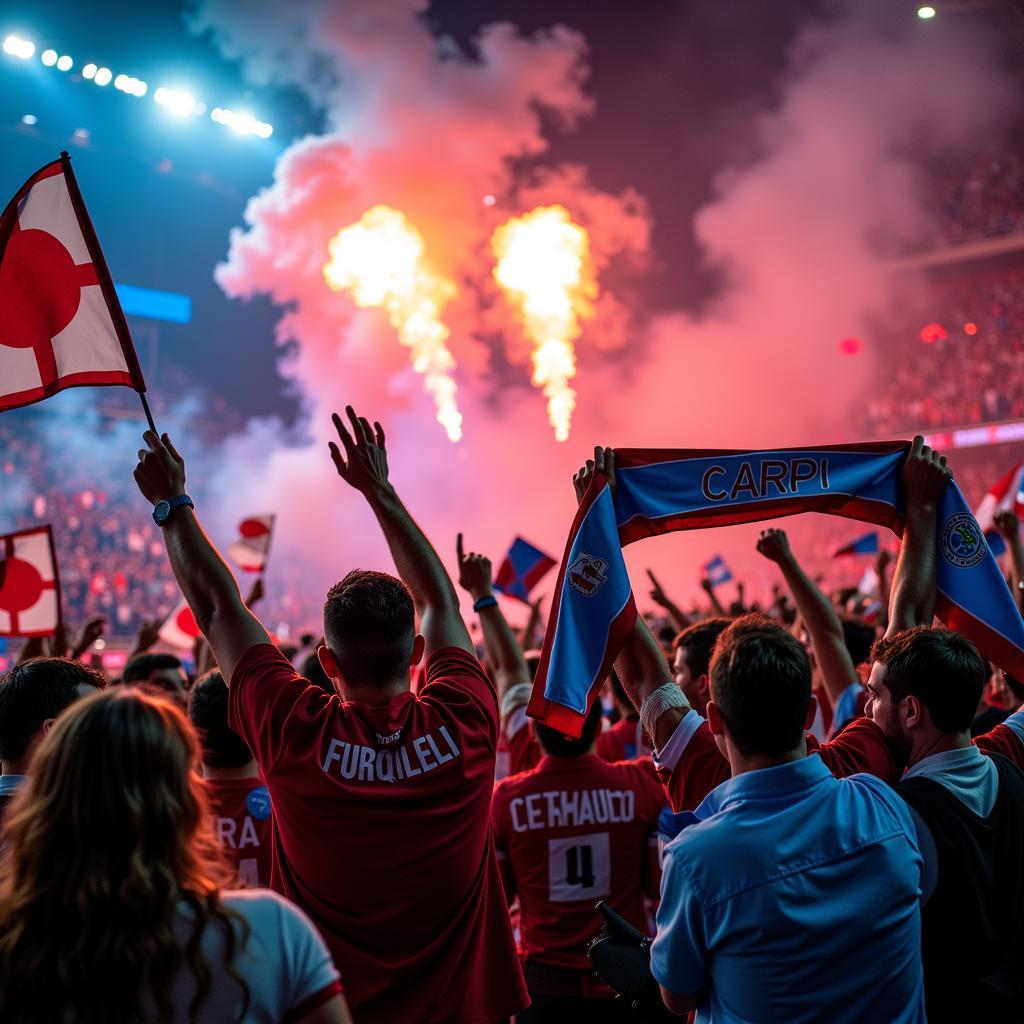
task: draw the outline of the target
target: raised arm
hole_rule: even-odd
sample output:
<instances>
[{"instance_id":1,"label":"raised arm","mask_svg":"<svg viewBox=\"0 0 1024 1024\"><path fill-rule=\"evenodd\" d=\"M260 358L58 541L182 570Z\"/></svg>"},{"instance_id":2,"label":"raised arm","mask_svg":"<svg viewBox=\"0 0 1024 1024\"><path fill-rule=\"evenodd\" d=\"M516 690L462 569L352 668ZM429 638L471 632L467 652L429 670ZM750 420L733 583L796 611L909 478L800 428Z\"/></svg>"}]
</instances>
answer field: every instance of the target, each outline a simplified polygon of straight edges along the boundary
<instances>
[{"instance_id":1,"label":"raised arm","mask_svg":"<svg viewBox=\"0 0 1024 1024\"><path fill-rule=\"evenodd\" d=\"M1024 546L1020 534L1020 522L1016 514L1011 510L1003 510L995 516L995 527L1006 542L1010 560L1011 574L1010 583L1015 602L1019 610L1024 614Z\"/></svg>"},{"instance_id":2,"label":"raised arm","mask_svg":"<svg viewBox=\"0 0 1024 1024\"><path fill-rule=\"evenodd\" d=\"M728 616L728 612L721 603L715 592L713 584L709 578L704 578L699 582L702 588L710 599L712 611L715 616L722 617Z\"/></svg>"},{"instance_id":3,"label":"raised arm","mask_svg":"<svg viewBox=\"0 0 1024 1024\"><path fill-rule=\"evenodd\" d=\"M673 602L651 570L647 568L646 572L652 585L649 597L666 612L675 630L680 631L692 624L692 619Z\"/></svg>"},{"instance_id":4,"label":"raised arm","mask_svg":"<svg viewBox=\"0 0 1024 1024\"><path fill-rule=\"evenodd\" d=\"M530 613L526 624L523 629L521 637L521 647L525 650L532 650L536 642L538 631L541 626L542 608L544 598L543 595L536 598L530 605Z\"/></svg>"},{"instance_id":5,"label":"raised arm","mask_svg":"<svg viewBox=\"0 0 1024 1024\"><path fill-rule=\"evenodd\" d=\"M879 552L876 559L876 570L878 581L879 623L883 630L887 629L889 621L889 608L891 592L891 581L889 569L893 560L892 553L883 547Z\"/></svg>"},{"instance_id":6,"label":"raised arm","mask_svg":"<svg viewBox=\"0 0 1024 1024\"><path fill-rule=\"evenodd\" d=\"M917 625L930 625L934 616L936 580L935 554L938 508L951 475L946 466L946 458L925 445L922 437L917 435L901 469L905 500L904 535L891 589L888 636Z\"/></svg>"},{"instance_id":7,"label":"raised arm","mask_svg":"<svg viewBox=\"0 0 1024 1024\"><path fill-rule=\"evenodd\" d=\"M491 560L480 554L464 552L462 533L457 534L457 556L459 575L459 585L472 596L475 608L478 602L482 605L478 612L489 663L493 672L498 694L499 708L505 694L514 686L520 684L530 685L532 680L520 646L493 593Z\"/></svg>"},{"instance_id":8,"label":"raised arm","mask_svg":"<svg viewBox=\"0 0 1024 1024\"><path fill-rule=\"evenodd\" d=\"M811 641L830 703L834 707L843 691L857 680L856 670L845 644L841 622L831 602L802 568L792 552L785 531L775 528L762 530L757 545L758 552L779 566Z\"/></svg>"},{"instance_id":9,"label":"raised arm","mask_svg":"<svg viewBox=\"0 0 1024 1024\"><path fill-rule=\"evenodd\" d=\"M648 718L651 728L647 728L648 722L644 722L645 728L658 750L666 744L683 717L690 709L681 691L674 681L667 662L656 640L642 616L638 615L632 634L623 646L615 662L615 668L626 692L642 719ZM587 461L573 477L577 500L582 500L596 471L608 477L614 495L615 481L614 454L610 448L596 447L593 459ZM650 698L653 702L648 707L645 717L644 704ZM671 686L671 691L662 689Z\"/></svg>"},{"instance_id":10,"label":"raised arm","mask_svg":"<svg viewBox=\"0 0 1024 1024\"><path fill-rule=\"evenodd\" d=\"M456 591L440 559L429 541L412 518L389 480L384 430L379 423L370 424L349 406L345 409L351 428L351 433L337 413L332 416L344 451L344 456L337 444L330 441L330 452L339 474L350 486L362 493L376 516L389 547L399 576L410 589L420 622L420 630L425 637L427 653L446 647L457 647L475 655L475 650L460 612Z\"/></svg>"},{"instance_id":11,"label":"raised arm","mask_svg":"<svg viewBox=\"0 0 1024 1024\"><path fill-rule=\"evenodd\" d=\"M213 652L226 684L230 685L235 668L242 657L251 647L271 642L267 631L245 606L232 573L201 527L193 509L186 506L175 509L162 527L169 560L180 588ZM143 436L148 448L138 450L139 462L133 474L144 498L155 504L185 494L185 464L166 433L161 437L148 430Z\"/></svg>"}]
</instances>

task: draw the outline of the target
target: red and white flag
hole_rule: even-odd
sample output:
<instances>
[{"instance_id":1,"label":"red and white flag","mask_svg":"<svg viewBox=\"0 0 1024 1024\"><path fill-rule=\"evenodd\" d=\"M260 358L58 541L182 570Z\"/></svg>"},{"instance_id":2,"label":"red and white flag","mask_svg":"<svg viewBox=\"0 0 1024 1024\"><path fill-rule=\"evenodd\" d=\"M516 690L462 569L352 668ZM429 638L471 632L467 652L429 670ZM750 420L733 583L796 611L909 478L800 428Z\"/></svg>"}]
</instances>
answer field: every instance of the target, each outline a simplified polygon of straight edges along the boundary
<instances>
[{"instance_id":1,"label":"red and white flag","mask_svg":"<svg viewBox=\"0 0 1024 1024\"><path fill-rule=\"evenodd\" d=\"M276 517L271 515L249 517L239 524L239 539L228 547L228 555L242 570L260 573L264 571L271 541Z\"/></svg>"},{"instance_id":2,"label":"red and white flag","mask_svg":"<svg viewBox=\"0 0 1024 1024\"><path fill-rule=\"evenodd\" d=\"M17 637L53 636L61 617L60 592L56 555L50 526L43 526L0 536L0 636Z\"/></svg>"},{"instance_id":3,"label":"red and white flag","mask_svg":"<svg viewBox=\"0 0 1024 1024\"><path fill-rule=\"evenodd\" d=\"M38 171L24 184L0 217L0 410L31 404L72 386L123 385L144 393L145 385L128 328L101 250L72 171L67 153Z\"/></svg>"},{"instance_id":4,"label":"red and white flag","mask_svg":"<svg viewBox=\"0 0 1024 1024\"><path fill-rule=\"evenodd\" d=\"M1008 471L997 483L992 486L975 511L975 517L982 532L987 534L994 529L994 518L997 513L1007 510L1013 511L1020 517L1024 517L1024 490L1022 478L1024 474L1024 462L1021 462Z\"/></svg>"},{"instance_id":5,"label":"red and white flag","mask_svg":"<svg viewBox=\"0 0 1024 1024\"><path fill-rule=\"evenodd\" d=\"M194 616L184 598L164 622L159 631L159 639L169 645L180 649L191 650L196 640L202 635Z\"/></svg>"}]
</instances>

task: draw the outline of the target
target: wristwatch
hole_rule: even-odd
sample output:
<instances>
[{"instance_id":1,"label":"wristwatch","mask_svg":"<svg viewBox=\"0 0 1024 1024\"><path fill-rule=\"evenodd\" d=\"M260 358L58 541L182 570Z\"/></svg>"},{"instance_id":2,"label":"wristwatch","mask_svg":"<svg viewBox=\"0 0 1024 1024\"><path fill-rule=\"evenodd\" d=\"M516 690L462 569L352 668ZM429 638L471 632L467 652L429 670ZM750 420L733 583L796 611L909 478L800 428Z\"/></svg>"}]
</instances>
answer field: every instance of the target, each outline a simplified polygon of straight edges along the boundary
<instances>
[{"instance_id":1,"label":"wristwatch","mask_svg":"<svg viewBox=\"0 0 1024 1024\"><path fill-rule=\"evenodd\" d=\"M155 523L159 526L165 525L171 517L174 511L180 507L187 506L194 509L194 502L188 494L181 494L169 500L159 500L154 507L152 515Z\"/></svg>"}]
</instances>

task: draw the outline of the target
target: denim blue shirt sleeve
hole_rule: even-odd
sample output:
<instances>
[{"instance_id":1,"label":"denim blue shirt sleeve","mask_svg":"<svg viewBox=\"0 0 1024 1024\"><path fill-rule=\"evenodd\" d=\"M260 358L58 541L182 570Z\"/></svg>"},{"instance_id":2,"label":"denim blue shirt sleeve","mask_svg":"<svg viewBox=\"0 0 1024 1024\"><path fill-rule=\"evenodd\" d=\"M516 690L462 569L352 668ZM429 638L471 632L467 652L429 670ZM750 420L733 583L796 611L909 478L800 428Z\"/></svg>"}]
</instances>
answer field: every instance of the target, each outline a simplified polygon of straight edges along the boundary
<instances>
[{"instance_id":1,"label":"denim blue shirt sleeve","mask_svg":"<svg viewBox=\"0 0 1024 1024\"><path fill-rule=\"evenodd\" d=\"M694 994L705 988L708 978L703 912L694 889L693 880L689 878L677 848L670 846L666 851L663 869L660 904L657 915L657 936L651 950L652 971L656 980L667 989L680 994Z\"/></svg>"}]
</instances>

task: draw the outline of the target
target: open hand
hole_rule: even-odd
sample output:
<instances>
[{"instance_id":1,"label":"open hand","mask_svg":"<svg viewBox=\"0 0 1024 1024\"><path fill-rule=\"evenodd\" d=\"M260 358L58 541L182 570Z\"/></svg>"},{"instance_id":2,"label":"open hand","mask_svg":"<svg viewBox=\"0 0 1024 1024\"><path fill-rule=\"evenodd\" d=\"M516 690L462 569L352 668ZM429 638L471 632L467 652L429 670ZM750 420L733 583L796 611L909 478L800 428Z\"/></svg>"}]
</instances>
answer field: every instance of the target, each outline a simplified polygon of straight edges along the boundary
<instances>
[{"instance_id":1,"label":"open hand","mask_svg":"<svg viewBox=\"0 0 1024 1024\"><path fill-rule=\"evenodd\" d=\"M106 625L106 618L101 616L89 620L84 626L74 649L76 657L88 650L95 642L103 636Z\"/></svg>"},{"instance_id":2,"label":"open hand","mask_svg":"<svg viewBox=\"0 0 1024 1024\"><path fill-rule=\"evenodd\" d=\"M331 416L344 450L344 457L334 441L329 442L330 454L340 476L351 486L366 496L388 485L388 470L384 431L379 422L374 422L372 429L367 418L358 417L350 405L345 410L351 426L351 434L337 412Z\"/></svg>"},{"instance_id":3,"label":"open hand","mask_svg":"<svg viewBox=\"0 0 1024 1024\"><path fill-rule=\"evenodd\" d=\"M161 628L164 620L160 618L144 619L138 627L134 652L139 653L149 650L158 641Z\"/></svg>"},{"instance_id":4,"label":"open hand","mask_svg":"<svg viewBox=\"0 0 1024 1024\"><path fill-rule=\"evenodd\" d=\"M185 467L183 459L177 451L166 433L159 437L152 431L146 431L142 437L148 448L138 450L139 462L134 472L134 477L143 496L154 505L161 500L169 500L185 492Z\"/></svg>"},{"instance_id":5,"label":"open hand","mask_svg":"<svg viewBox=\"0 0 1024 1024\"><path fill-rule=\"evenodd\" d=\"M473 552L466 554L463 547L463 536L461 531L457 536L458 581L460 586L468 592L476 600L482 597L492 595L492 563L486 556Z\"/></svg>"}]
</instances>

